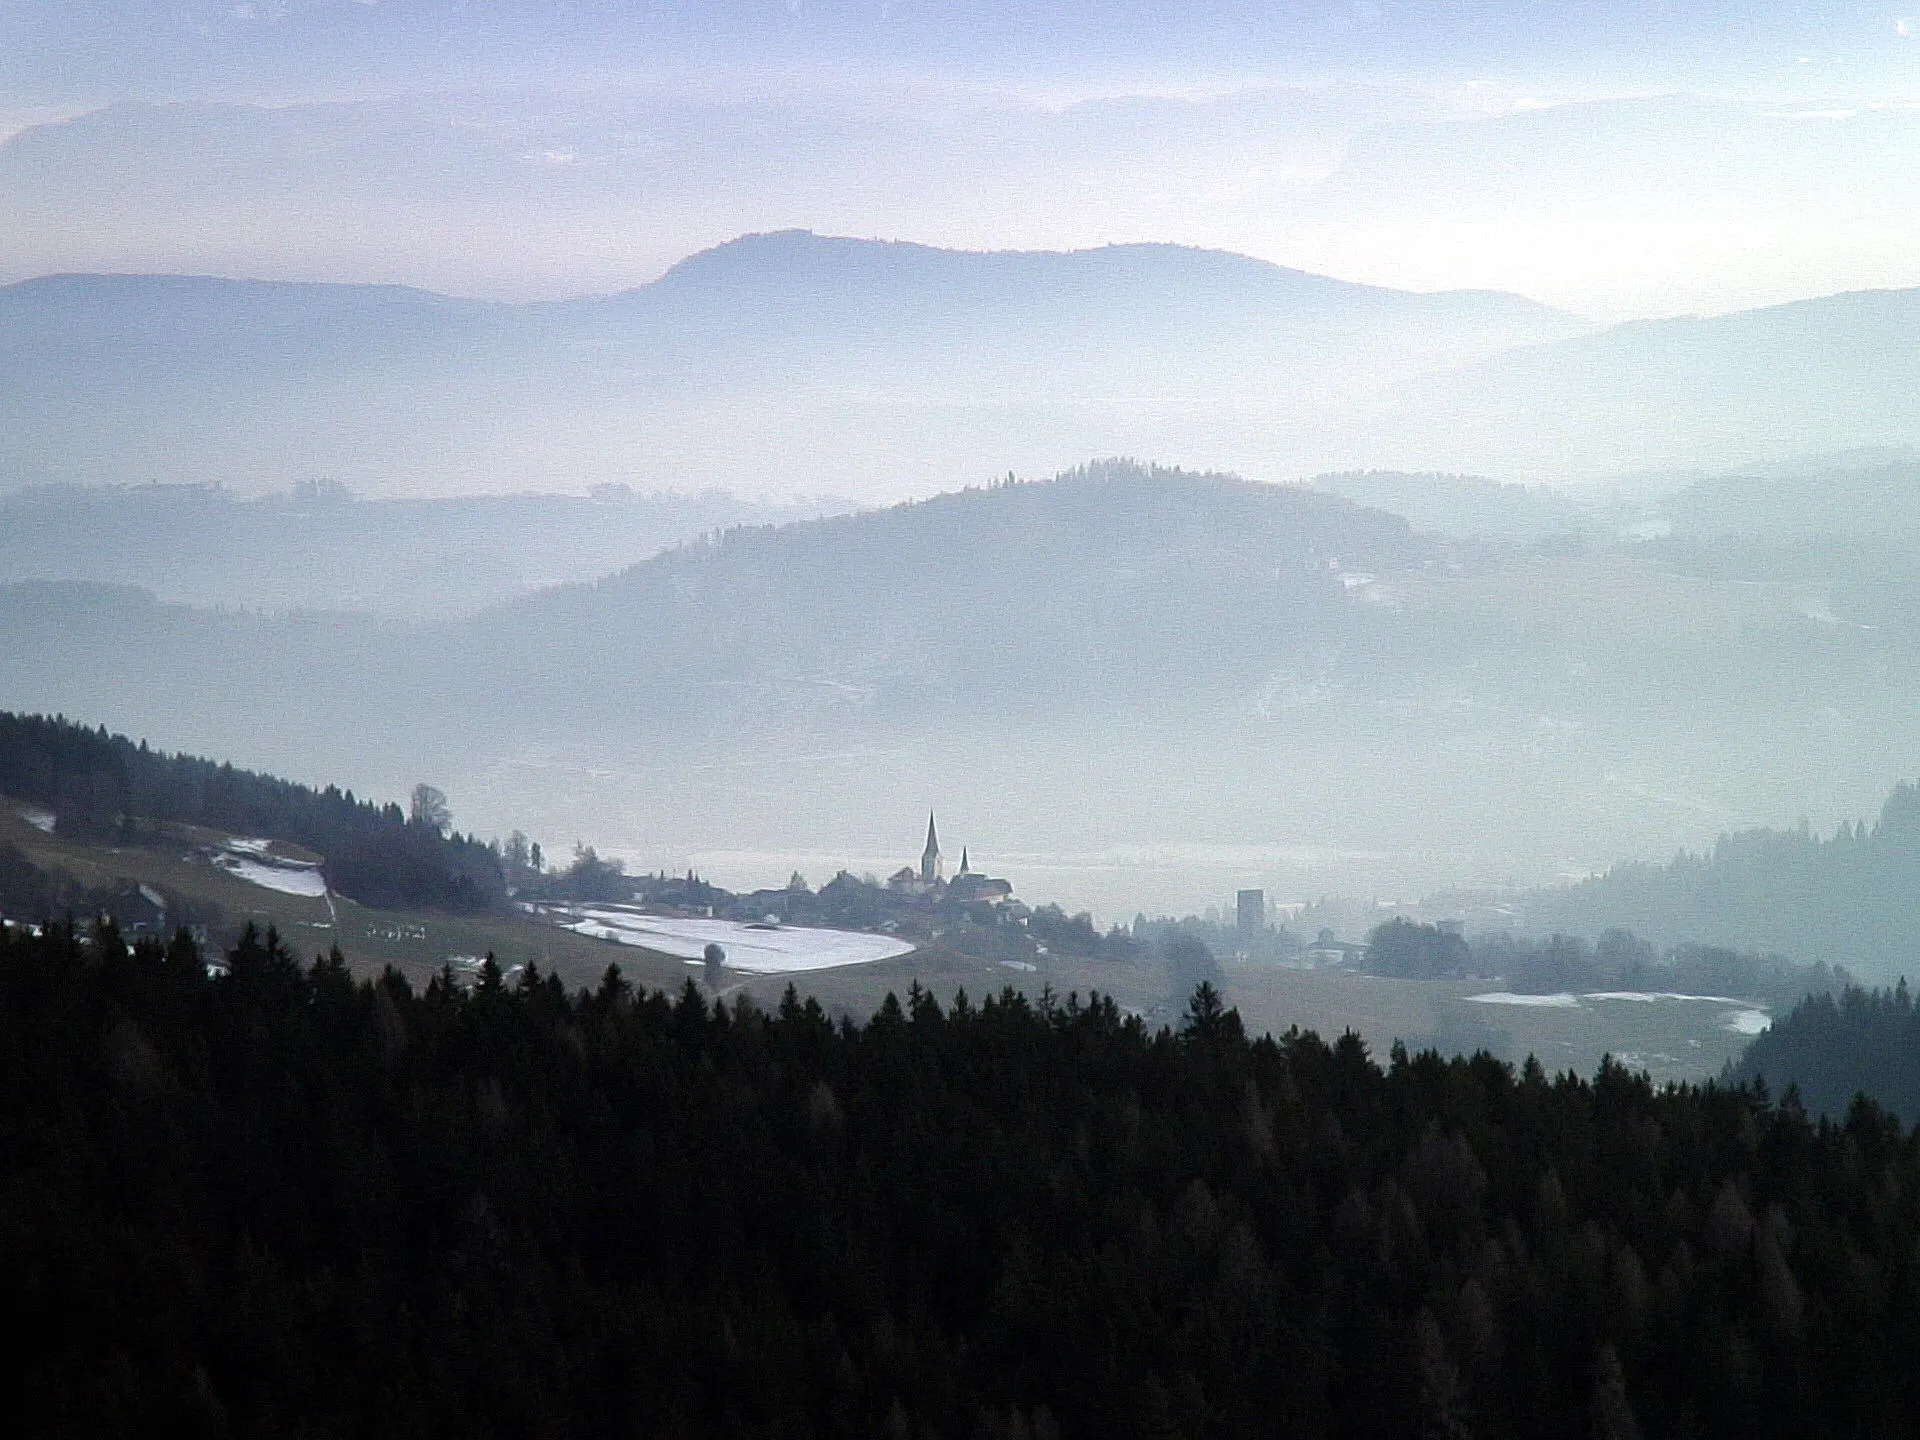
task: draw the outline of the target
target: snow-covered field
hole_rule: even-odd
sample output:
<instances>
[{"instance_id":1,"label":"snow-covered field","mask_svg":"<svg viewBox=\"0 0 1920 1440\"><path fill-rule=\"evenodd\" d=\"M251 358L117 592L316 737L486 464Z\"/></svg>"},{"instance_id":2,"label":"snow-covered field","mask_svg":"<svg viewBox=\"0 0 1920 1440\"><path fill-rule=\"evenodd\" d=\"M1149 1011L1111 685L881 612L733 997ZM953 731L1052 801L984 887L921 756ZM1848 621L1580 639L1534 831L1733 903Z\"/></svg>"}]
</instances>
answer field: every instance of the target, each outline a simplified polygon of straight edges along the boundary
<instances>
[{"instance_id":1,"label":"snow-covered field","mask_svg":"<svg viewBox=\"0 0 1920 1440\"><path fill-rule=\"evenodd\" d=\"M1592 1002L1622 1002L1643 1003L1678 1002L1711 1004L1727 1008L1721 1016L1721 1028L1742 1035L1758 1035L1770 1027L1771 1017L1767 1009L1754 1007L1748 1002L1732 997L1661 992L1617 992L1593 992L1582 995L1565 992L1550 994L1520 994L1508 992L1493 992L1465 997L1470 1001L1484 1004L1563 1009L1588 1009Z\"/></svg>"},{"instance_id":2,"label":"snow-covered field","mask_svg":"<svg viewBox=\"0 0 1920 1440\"><path fill-rule=\"evenodd\" d=\"M796 973L878 961L909 953L913 945L884 935L797 927L758 929L732 921L651 916L614 906L581 906L564 912L572 917L564 927L579 933L695 960L702 959L707 943L717 943L725 950L727 968L751 974Z\"/></svg>"}]
</instances>

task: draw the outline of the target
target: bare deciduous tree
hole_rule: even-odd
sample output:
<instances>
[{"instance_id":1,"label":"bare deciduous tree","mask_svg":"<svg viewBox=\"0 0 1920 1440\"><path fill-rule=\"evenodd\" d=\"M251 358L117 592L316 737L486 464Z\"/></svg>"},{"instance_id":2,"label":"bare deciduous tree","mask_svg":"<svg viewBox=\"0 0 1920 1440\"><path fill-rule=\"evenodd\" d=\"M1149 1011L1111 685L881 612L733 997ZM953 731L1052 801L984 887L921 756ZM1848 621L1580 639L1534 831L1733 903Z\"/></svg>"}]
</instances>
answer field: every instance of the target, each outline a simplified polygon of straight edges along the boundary
<instances>
[{"instance_id":1,"label":"bare deciduous tree","mask_svg":"<svg viewBox=\"0 0 1920 1440\"><path fill-rule=\"evenodd\" d=\"M444 792L433 786L423 782L415 785L411 793L410 820L412 824L428 826L443 834L451 828L452 816Z\"/></svg>"}]
</instances>

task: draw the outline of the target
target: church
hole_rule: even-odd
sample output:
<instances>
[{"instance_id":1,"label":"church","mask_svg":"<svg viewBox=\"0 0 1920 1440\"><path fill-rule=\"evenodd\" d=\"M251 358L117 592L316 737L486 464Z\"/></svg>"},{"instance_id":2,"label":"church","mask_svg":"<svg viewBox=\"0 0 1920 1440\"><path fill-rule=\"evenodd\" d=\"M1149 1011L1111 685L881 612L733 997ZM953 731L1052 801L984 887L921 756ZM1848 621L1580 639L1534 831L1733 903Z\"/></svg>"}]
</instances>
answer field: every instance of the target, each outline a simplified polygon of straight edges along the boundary
<instances>
[{"instance_id":1,"label":"church","mask_svg":"<svg viewBox=\"0 0 1920 1440\"><path fill-rule=\"evenodd\" d=\"M998 906L1011 899L1013 887L1009 881L973 872L964 846L958 870L950 881L944 877L944 864L939 845L935 816L930 811L925 844L917 871L911 866L904 866L889 878L888 887L896 893L927 896L949 904Z\"/></svg>"}]
</instances>

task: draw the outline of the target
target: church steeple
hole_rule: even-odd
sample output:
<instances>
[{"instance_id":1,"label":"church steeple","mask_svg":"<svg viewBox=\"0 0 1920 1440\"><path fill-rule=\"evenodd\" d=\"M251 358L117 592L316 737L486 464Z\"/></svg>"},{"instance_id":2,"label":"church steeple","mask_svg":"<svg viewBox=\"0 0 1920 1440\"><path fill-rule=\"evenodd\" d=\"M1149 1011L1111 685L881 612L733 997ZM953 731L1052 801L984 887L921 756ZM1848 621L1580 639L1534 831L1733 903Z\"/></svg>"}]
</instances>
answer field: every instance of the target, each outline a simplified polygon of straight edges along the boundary
<instances>
[{"instance_id":1,"label":"church steeple","mask_svg":"<svg viewBox=\"0 0 1920 1440\"><path fill-rule=\"evenodd\" d=\"M931 884L941 878L941 859L934 814L930 811L927 833L926 846L921 859L921 879L924 884Z\"/></svg>"},{"instance_id":2,"label":"church steeple","mask_svg":"<svg viewBox=\"0 0 1920 1440\"><path fill-rule=\"evenodd\" d=\"M966 875L971 874L967 847L963 846L963 850L960 864L957 875Z\"/></svg>"}]
</instances>

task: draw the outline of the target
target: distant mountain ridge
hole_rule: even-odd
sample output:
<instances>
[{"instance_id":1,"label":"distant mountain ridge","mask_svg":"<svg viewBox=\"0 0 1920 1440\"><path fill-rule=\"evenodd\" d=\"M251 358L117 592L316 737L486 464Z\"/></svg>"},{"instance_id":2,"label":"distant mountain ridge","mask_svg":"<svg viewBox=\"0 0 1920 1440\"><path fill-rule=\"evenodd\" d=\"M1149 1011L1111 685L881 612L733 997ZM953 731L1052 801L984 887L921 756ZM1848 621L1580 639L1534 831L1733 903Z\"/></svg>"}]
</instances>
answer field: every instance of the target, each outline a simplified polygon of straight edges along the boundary
<instances>
[{"instance_id":1,"label":"distant mountain ridge","mask_svg":"<svg viewBox=\"0 0 1920 1440\"><path fill-rule=\"evenodd\" d=\"M770 472L794 474L791 490L880 488L897 497L913 469L943 476L936 490L1039 460L1051 470L1089 453L1162 446L1224 405L1311 419L1343 397L1393 387L1421 372L1580 332L1584 323L1516 296L1478 292L1418 294L1342 282L1223 252L1144 244L1067 252L961 252L792 231L743 237L684 260L653 284L608 296L518 306L461 300L396 286L298 284L175 276L67 275L0 287L0 483L217 480L247 491L329 474L370 495L571 487L607 480L681 489L712 484L766 493Z\"/></svg>"},{"instance_id":2,"label":"distant mountain ridge","mask_svg":"<svg viewBox=\"0 0 1920 1440\"><path fill-rule=\"evenodd\" d=\"M221 482L252 493L327 474L371 496L569 489L616 481L648 489L722 487L759 495L828 490L870 500L952 489L991 474L1056 472L1088 454L1178 455L1270 479L1377 467L1548 479L1686 466L1715 470L1813 452L1920 442L1904 379L1920 361L1920 290L1855 292L1718 317L1636 322L1602 330L1514 294L1465 290L1419 293L1354 284L1225 252L1151 243L1068 251L974 252L783 231L746 235L687 258L643 288L562 302L499 305L405 288L124 275L62 275L0 287L0 489L45 482Z\"/></svg>"},{"instance_id":3,"label":"distant mountain ridge","mask_svg":"<svg viewBox=\"0 0 1920 1440\"><path fill-rule=\"evenodd\" d=\"M1248 289L1331 304L1370 299L1384 305L1445 306L1483 300L1549 324L1582 328L1561 311L1509 292L1467 289L1418 292L1344 280L1280 265L1230 251L1160 242L1115 243L1075 250L957 250L911 242L856 239L795 229L747 234L695 254L675 264L654 285L623 293L631 297L652 290L789 286L798 279L814 284L921 293L930 283L952 286L969 297L1003 296L1040 283L1078 287L1111 297L1159 286L1170 292L1243 298Z\"/></svg>"}]
</instances>

